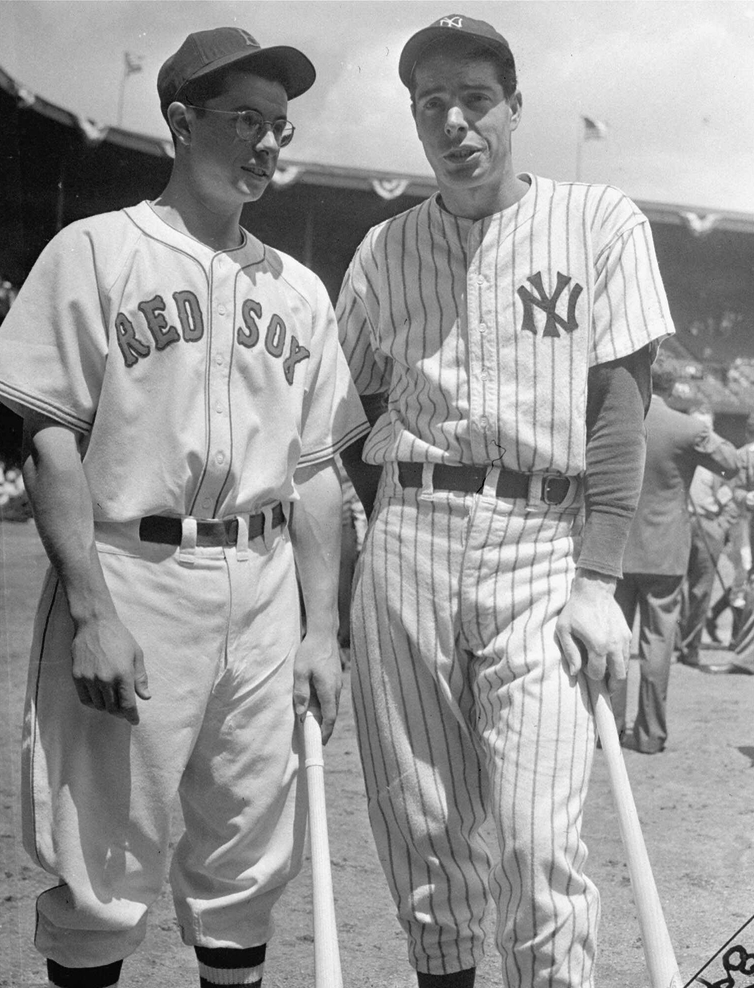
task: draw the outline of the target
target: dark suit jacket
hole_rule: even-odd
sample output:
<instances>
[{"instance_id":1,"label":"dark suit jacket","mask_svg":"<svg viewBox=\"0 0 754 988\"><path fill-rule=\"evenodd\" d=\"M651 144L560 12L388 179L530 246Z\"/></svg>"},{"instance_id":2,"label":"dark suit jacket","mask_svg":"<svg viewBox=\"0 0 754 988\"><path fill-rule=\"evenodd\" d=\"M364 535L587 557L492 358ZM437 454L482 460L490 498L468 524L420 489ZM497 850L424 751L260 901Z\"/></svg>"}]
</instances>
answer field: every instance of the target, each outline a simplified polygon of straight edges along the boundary
<instances>
[{"instance_id":1,"label":"dark suit jacket","mask_svg":"<svg viewBox=\"0 0 754 988\"><path fill-rule=\"evenodd\" d=\"M735 478L739 467L736 448L718 435L702 420L669 408L663 399L654 395L646 417L647 449L644 476L639 502L631 527L623 561L623 572L674 575L686 574L691 542L691 526L687 498L695 467L701 465L726 478Z\"/></svg>"}]
</instances>

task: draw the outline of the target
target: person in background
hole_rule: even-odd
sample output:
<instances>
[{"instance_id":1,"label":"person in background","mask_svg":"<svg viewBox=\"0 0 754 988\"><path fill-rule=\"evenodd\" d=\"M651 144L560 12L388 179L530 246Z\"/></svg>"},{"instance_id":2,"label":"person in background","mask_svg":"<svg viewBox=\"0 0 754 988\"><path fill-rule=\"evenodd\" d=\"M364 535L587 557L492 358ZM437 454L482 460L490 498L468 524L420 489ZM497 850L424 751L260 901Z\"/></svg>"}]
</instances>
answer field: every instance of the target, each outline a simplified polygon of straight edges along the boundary
<instances>
[{"instance_id":1,"label":"person in background","mask_svg":"<svg viewBox=\"0 0 754 988\"><path fill-rule=\"evenodd\" d=\"M679 624L677 662L694 668L715 670L716 666L702 666L699 651L708 614L715 580L719 573L718 563L733 530L738 522L740 514L734 488L737 477L728 482L706 467L697 466L689 490L688 502L691 524L691 543L688 566L683 588L681 615ZM711 409L699 408L691 414L713 428L713 415Z\"/></svg>"},{"instance_id":2,"label":"person in background","mask_svg":"<svg viewBox=\"0 0 754 988\"><path fill-rule=\"evenodd\" d=\"M638 710L630 737L626 735L627 681L619 682L612 699L617 729L625 746L646 754L656 754L664 750L668 735L666 702L671 664L681 612L683 583L688 569L692 535L688 496L696 468L703 467L728 480L737 475L738 464L735 446L715 433L708 421L676 411L667 405L675 384L674 370L658 359L652 369L653 396L646 419L647 449L641 493L623 557L623 576L617 582L615 597L631 629L638 609L640 676Z\"/></svg>"},{"instance_id":3,"label":"person in background","mask_svg":"<svg viewBox=\"0 0 754 988\"><path fill-rule=\"evenodd\" d=\"M746 442L738 449L739 471L733 489L738 511L738 518L731 528L725 549L733 567L733 576L730 584L711 607L705 625L707 633L713 643L721 645L717 625L720 618L729 608L733 615L730 640L734 641L740 628L747 600L748 585L752 574L752 555L754 519L754 412L748 416L746 427Z\"/></svg>"}]
</instances>

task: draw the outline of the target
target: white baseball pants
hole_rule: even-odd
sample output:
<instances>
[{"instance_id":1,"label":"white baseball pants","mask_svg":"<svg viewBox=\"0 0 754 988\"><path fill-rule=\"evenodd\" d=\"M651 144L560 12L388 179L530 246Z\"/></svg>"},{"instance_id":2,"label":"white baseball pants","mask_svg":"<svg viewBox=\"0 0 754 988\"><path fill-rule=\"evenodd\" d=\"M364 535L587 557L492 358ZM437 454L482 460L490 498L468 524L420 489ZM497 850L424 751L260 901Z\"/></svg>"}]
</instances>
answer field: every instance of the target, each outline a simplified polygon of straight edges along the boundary
<instances>
[{"instance_id":1,"label":"white baseball pants","mask_svg":"<svg viewBox=\"0 0 754 988\"><path fill-rule=\"evenodd\" d=\"M371 822L378 852L408 940L410 962L418 971L442 975L478 965L483 953L483 921L490 890L499 910L496 937L506 988L580 988L591 984L599 906L598 891L582 871L587 854L579 832L595 743L594 723L584 686L569 677L554 637L555 621L567 598L574 572L572 530L579 506L563 509L494 497L494 484L479 495L401 489L388 472L360 561L354 596L352 642L354 705ZM489 811L494 820L499 846L492 857L478 832Z\"/></svg>"},{"instance_id":2,"label":"white baseball pants","mask_svg":"<svg viewBox=\"0 0 754 988\"><path fill-rule=\"evenodd\" d=\"M300 866L305 832L305 787L296 788L298 763L292 695L294 654L300 639L299 604L290 539L286 527L239 548L193 548L185 534L183 549L139 542L137 524L99 526L97 534L98 553L120 617L143 649L152 699L139 702L139 726L81 705L71 677L72 625L61 586L50 572L43 588L33 641L24 730L23 779L23 825L26 850L60 883L40 896L35 943L42 954L68 967L87 967L110 963L132 953L144 937L148 908L160 893L168 873L171 808L179 794L186 828L173 854L170 879L184 943L212 947L249 947L267 942L271 934L270 910Z\"/></svg>"}]
</instances>

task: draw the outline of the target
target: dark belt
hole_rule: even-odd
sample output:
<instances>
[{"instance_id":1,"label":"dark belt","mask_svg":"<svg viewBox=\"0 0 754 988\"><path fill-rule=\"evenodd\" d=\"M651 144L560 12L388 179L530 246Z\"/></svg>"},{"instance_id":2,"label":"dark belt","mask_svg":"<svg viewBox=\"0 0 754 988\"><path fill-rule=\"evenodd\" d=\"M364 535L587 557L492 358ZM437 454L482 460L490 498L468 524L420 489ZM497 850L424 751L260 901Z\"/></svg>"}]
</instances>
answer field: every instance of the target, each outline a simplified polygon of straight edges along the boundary
<instances>
[{"instance_id":1,"label":"dark belt","mask_svg":"<svg viewBox=\"0 0 754 988\"><path fill-rule=\"evenodd\" d=\"M434 464L432 472L432 485L433 489L469 493L482 493L489 467L455 466L443 464ZM502 498L529 498L531 475L507 470L501 470L497 481L496 496ZM575 479L556 474L541 474L541 489L538 494L540 500L549 505L559 505L565 500ZM399 462L398 467L399 480L402 487L423 487L423 463L413 462Z\"/></svg>"},{"instance_id":2,"label":"dark belt","mask_svg":"<svg viewBox=\"0 0 754 988\"><path fill-rule=\"evenodd\" d=\"M140 522L139 533L141 541L173 545L182 545L182 518L156 515L143 517ZM213 547L235 546L238 539L238 518L220 520L197 520L197 547ZM249 540L256 538L264 533L265 517L263 512L250 516L248 526ZM272 528L278 528L286 522L282 505L278 502L272 510Z\"/></svg>"}]
</instances>

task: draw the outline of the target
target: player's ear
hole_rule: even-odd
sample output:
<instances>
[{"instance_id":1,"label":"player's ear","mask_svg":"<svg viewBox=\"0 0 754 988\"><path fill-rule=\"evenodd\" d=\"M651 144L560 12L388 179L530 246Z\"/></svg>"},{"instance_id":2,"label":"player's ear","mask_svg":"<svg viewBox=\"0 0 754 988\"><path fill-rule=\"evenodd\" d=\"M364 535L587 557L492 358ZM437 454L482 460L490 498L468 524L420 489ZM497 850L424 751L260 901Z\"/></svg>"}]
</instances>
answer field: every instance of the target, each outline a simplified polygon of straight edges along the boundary
<instances>
[{"instance_id":1,"label":"player's ear","mask_svg":"<svg viewBox=\"0 0 754 988\"><path fill-rule=\"evenodd\" d=\"M170 104L167 110L167 117L169 125L178 142L185 145L190 143L191 137L191 128L192 120L189 111L185 105L177 101Z\"/></svg>"},{"instance_id":2,"label":"player's ear","mask_svg":"<svg viewBox=\"0 0 754 988\"><path fill-rule=\"evenodd\" d=\"M522 114L522 108L523 100L521 92L517 90L513 95L508 102L511 113L510 126L510 130L515 130L520 122Z\"/></svg>"}]
</instances>

